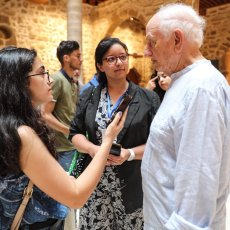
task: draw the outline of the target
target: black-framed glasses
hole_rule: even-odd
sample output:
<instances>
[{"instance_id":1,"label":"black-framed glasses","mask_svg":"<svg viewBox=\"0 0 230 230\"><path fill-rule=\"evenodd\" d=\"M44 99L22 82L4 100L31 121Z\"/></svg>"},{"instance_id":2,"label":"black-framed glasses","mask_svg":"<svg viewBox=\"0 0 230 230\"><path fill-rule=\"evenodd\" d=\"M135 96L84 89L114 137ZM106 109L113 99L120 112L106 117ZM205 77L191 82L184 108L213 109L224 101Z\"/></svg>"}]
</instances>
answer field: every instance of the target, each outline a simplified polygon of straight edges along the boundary
<instances>
[{"instance_id":1,"label":"black-framed glasses","mask_svg":"<svg viewBox=\"0 0 230 230\"><path fill-rule=\"evenodd\" d=\"M41 76L39 75L43 76L43 79L45 75L47 75L47 79L50 84L50 77L48 69L47 71L43 72L44 73L32 74L27 76L27 78L35 76Z\"/></svg>"},{"instance_id":2,"label":"black-framed glasses","mask_svg":"<svg viewBox=\"0 0 230 230\"><path fill-rule=\"evenodd\" d=\"M109 65L114 65L116 64L118 59L123 63L127 61L128 59L128 54L121 54L123 55L115 56L109 56L105 58L102 59L105 60L106 60Z\"/></svg>"}]
</instances>

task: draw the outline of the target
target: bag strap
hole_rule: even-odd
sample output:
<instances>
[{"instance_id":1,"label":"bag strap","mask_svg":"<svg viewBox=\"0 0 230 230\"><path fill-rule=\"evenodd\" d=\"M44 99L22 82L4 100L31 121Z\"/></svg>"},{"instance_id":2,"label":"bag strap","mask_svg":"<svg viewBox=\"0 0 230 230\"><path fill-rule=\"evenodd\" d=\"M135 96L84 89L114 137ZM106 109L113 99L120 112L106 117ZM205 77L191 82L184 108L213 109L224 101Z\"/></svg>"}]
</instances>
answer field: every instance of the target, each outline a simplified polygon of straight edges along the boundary
<instances>
[{"instance_id":1,"label":"bag strap","mask_svg":"<svg viewBox=\"0 0 230 230\"><path fill-rule=\"evenodd\" d=\"M23 197L23 199L18 209L11 226L10 230L18 230L24 214L26 206L27 206L28 202L31 197L33 193L33 184L30 179L29 182L27 186L24 190Z\"/></svg>"}]
</instances>

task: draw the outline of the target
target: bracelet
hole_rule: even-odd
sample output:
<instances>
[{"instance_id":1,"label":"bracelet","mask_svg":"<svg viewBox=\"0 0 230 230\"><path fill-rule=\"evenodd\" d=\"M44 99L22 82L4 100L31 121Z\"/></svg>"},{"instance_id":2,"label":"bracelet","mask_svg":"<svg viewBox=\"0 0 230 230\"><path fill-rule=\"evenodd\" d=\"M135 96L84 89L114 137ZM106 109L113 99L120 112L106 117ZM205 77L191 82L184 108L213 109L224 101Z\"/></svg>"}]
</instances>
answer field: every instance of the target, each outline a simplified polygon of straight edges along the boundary
<instances>
[{"instance_id":1,"label":"bracelet","mask_svg":"<svg viewBox=\"0 0 230 230\"><path fill-rule=\"evenodd\" d=\"M135 159L135 151L134 153L133 149L128 149L128 150L130 153L130 155L128 159L127 160L127 161L131 161Z\"/></svg>"}]
</instances>

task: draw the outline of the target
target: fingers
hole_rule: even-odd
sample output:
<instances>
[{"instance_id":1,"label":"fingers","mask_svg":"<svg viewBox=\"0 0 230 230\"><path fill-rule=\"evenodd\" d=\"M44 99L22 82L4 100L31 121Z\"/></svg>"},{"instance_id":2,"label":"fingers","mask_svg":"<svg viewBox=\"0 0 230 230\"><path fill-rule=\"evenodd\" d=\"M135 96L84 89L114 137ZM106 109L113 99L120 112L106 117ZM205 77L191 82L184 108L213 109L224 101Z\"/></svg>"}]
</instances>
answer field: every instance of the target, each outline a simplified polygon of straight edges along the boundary
<instances>
[{"instance_id":1,"label":"fingers","mask_svg":"<svg viewBox=\"0 0 230 230\"><path fill-rule=\"evenodd\" d=\"M111 124L118 125L118 124L120 121L122 117L122 112L118 112L115 117Z\"/></svg>"},{"instance_id":2,"label":"fingers","mask_svg":"<svg viewBox=\"0 0 230 230\"><path fill-rule=\"evenodd\" d=\"M157 76L153 78L148 81L146 88L150 90L154 90L156 86L155 80L159 77Z\"/></svg>"},{"instance_id":3,"label":"fingers","mask_svg":"<svg viewBox=\"0 0 230 230\"><path fill-rule=\"evenodd\" d=\"M157 76L153 78L152 77L152 81L153 81L157 80L158 76Z\"/></svg>"},{"instance_id":4,"label":"fingers","mask_svg":"<svg viewBox=\"0 0 230 230\"><path fill-rule=\"evenodd\" d=\"M118 156L116 156L116 157L110 154L107 160L107 165L119 165L123 164L124 160L122 157Z\"/></svg>"},{"instance_id":5,"label":"fingers","mask_svg":"<svg viewBox=\"0 0 230 230\"><path fill-rule=\"evenodd\" d=\"M127 116L128 110L128 106L123 113L121 119L119 121L120 125L121 123L122 125L123 126Z\"/></svg>"},{"instance_id":6,"label":"fingers","mask_svg":"<svg viewBox=\"0 0 230 230\"><path fill-rule=\"evenodd\" d=\"M115 117L111 124L114 125L118 126L122 126L123 127L127 114L128 108L122 113L123 112L118 112Z\"/></svg>"}]
</instances>

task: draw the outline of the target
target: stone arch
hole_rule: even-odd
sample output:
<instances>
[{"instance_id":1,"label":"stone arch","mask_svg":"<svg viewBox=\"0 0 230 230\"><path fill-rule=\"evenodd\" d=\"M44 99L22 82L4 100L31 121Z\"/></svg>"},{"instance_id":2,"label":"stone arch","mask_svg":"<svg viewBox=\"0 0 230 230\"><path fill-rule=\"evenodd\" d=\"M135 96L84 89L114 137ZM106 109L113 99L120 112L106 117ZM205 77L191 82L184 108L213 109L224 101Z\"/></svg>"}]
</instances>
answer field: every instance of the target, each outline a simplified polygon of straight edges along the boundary
<instances>
[{"instance_id":1,"label":"stone arch","mask_svg":"<svg viewBox=\"0 0 230 230\"><path fill-rule=\"evenodd\" d=\"M107 31L105 32L105 36L113 36L118 37L124 42L125 42L128 47L129 52L130 56L129 61L129 74L131 79L134 79L134 82L140 84L138 85L144 86L147 82L149 78L152 73L152 64L149 59L144 57L145 35L145 25L146 23L144 17L138 12L132 9L133 10L125 10L118 15L113 15L113 20L111 20L111 24Z\"/></svg>"},{"instance_id":2,"label":"stone arch","mask_svg":"<svg viewBox=\"0 0 230 230\"><path fill-rule=\"evenodd\" d=\"M112 17L116 19L115 20L111 20L112 22L109 28L105 34L105 36L110 36L116 28L117 27L123 22L129 18L131 17L136 19L137 20L144 26L145 26L146 22L143 15L138 13L138 11L132 10L122 10L124 11L120 12L120 16L116 15Z\"/></svg>"}]
</instances>

